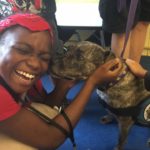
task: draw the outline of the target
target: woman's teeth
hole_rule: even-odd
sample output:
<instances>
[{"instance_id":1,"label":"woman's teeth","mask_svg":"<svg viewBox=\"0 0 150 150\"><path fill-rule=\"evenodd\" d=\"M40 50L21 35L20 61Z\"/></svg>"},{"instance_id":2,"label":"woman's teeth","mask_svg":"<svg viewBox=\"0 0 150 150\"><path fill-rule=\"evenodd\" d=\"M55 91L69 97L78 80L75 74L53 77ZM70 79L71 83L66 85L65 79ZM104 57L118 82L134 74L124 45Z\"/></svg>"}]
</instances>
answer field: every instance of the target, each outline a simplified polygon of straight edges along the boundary
<instances>
[{"instance_id":1,"label":"woman's teeth","mask_svg":"<svg viewBox=\"0 0 150 150\"><path fill-rule=\"evenodd\" d=\"M30 80L35 78L35 75L22 71L18 70L16 70L17 73L22 76L28 79L30 79Z\"/></svg>"}]
</instances>

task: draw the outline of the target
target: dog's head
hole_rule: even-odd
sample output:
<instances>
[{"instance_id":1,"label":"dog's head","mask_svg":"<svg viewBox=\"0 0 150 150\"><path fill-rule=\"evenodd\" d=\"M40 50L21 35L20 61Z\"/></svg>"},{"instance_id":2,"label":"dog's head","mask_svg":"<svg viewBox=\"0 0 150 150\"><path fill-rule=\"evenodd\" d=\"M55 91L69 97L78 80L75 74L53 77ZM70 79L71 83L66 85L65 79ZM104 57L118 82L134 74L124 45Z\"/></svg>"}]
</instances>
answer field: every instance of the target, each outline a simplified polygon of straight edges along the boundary
<instances>
[{"instance_id":1,"label":"dog's head","mask_svg":"<svg viewBox=\"0 0 150 150\"><path fill-rule=\"evenodd\" d=\"M98 66L102 64L112 56L113 57L114 57L113 53L112 53L108 50L106 50L99 45L88 41L81 41L83 42L73 43L67 46L68 51L65 54L62 58L56 59L53 61L50 68L51 68L51 72L52 76L57 76L57 77L73 79L83 80L87 78ZM111 53L111 56L110 55Z\"/></svg>"}]
</instances>

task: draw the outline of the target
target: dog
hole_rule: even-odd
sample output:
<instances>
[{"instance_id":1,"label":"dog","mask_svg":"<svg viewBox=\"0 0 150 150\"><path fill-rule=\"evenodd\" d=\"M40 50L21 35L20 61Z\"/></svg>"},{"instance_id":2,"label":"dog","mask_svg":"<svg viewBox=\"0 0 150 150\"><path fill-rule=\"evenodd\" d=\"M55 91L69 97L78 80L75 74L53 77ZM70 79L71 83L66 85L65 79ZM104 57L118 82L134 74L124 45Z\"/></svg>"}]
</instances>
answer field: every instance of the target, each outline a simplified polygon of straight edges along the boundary
<instances>
[{"instance_id":1,"label":"dog","mask_svg":"<svg viewBox=\"0 0 150 150\"><path fill-rule=\"evenodd\" d=\"M150 98L150 92L147 91L144 86L144 80L136 77L132 74L123 60L122 61L122 69L121 73L116 80L110 83L106 83L99 86L97 90L97 94L101 97L101 102L109 111L116 119L118 121L119 129L119 137L117 147L116 145L115 150L123 150L125 142L126 142L129 131L133 125L137 122L142 123L142 121L137 119L141 109L141 106L149 96ZM106 50L99 45L89 41L80 41L82 42L72 43L68 44L66 47L68 50L62 57L61 59L56 59L52 61L50 74L54 77L71 79L76 80L86 80L93 72L97 67L103 64L109 60L115 58L115 55L110 50ZM145 122L150 123L150 106L146 106L145 110L143 114L144 118ZM103 97L102 93L104 93L108 96Z\"/></svg>"}]
</instances>

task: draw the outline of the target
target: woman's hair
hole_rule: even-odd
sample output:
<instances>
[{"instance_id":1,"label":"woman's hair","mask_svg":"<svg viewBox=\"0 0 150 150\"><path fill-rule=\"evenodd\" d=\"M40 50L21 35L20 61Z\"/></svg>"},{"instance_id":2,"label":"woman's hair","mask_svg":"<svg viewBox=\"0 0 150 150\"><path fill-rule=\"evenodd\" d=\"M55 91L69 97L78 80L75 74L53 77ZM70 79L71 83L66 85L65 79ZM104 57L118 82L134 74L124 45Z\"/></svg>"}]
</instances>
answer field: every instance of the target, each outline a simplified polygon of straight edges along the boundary
<instances>
[{"instance_id":1,"label":"woman's hair","mask_svg":"<svg viewBox=\"0 0 150 150\"><path fill-rule=\"evenodd\" d=\"M48 31L50 35L52 47L53 45L53 33L52 28L48 23L46 20L39 16L34 14L26 13L18 13L20 14L15 14L7 17L4 19L0 21L0 33L3 33L5 30L17 25L28 29L29 30L34 32L39 31Z\"/></svg>"}]
</instances>

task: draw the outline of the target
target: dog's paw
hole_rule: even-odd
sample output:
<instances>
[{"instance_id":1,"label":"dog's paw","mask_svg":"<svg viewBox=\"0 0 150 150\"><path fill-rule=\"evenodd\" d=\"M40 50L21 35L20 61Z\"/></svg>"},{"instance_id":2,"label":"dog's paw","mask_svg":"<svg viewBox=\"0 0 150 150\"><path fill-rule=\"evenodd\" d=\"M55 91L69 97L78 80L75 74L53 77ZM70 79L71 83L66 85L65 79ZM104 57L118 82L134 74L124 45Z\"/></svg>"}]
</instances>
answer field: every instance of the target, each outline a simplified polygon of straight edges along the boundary
<instances>
[{"instance_id":1,"label":"dog's paw","mask_svg":"<svg viewBox=\"0 0 150 150\"><path fill-rule=\"evenodd\" d=\"M125 150L121 147L120 147L116 146L113 150Z\"/></svg>"},{"instance_id":2,"label":"dog's paw","mask_svg":"<svg viewBox=\"0 0 150 150\"><path fill-rule=\"evenodd\" d=\"M111 123L113 120L113 116L109 115L106 115L102 117L101 116L100 123L105 124Z\"/></svg>"},{"instance_id":3,"label":"dog's paw","mask_svg":"<svg viewBox=\"0 0 150 150\"><path fill-rule=\"evenodd\" d=\"M147 145L150 149L150 137L147 142Z\"/></svg>"}]
</instances>

